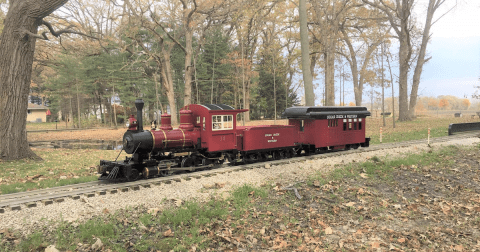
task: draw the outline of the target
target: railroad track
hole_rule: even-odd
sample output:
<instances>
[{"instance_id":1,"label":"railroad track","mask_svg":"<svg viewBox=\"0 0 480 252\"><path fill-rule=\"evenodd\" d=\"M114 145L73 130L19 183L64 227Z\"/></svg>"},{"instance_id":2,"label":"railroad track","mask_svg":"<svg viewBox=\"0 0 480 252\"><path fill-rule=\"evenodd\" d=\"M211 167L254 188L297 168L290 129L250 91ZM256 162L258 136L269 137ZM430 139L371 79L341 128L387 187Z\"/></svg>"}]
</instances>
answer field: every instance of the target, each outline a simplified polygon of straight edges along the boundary
<instances>
[{"instance_id":1,"label":"railroad track","mask_svg":"<svg viewBox=\"0 0 480 252\"><path fill-rule=\"evenodd\" d=\"M314 159L320 159L351 154L403 147L407 147L414 144L426 144L426 139L394 143L390 143L374 145L367 148L360 148L355 150L341 151L297 157L288 159L269 161L235 166L223 165L219 168L209 170L156 178L123 183L111 183L104 181L95 181L84 183L17 193L0 195L0 213L3 213L7 208L13 210L19 210L23 207L31 208L37 206L37 204L43 204L47 205L56 202L61 202L68 198L78 199L82 196L89 197L93 197L99 195L111 194L121 192L126 192L130 190L138 190L142 187L150 187L153 185L158 185L164 183L168 184L185 180L197 179L203 177L207 177L225 173L263 167L267 164L273 165L277 165ZM462 139L474 137L478 137L478 132L465 134L432 138L429 143L438 143L458 139Z\"/></svg>"}]
</instances>

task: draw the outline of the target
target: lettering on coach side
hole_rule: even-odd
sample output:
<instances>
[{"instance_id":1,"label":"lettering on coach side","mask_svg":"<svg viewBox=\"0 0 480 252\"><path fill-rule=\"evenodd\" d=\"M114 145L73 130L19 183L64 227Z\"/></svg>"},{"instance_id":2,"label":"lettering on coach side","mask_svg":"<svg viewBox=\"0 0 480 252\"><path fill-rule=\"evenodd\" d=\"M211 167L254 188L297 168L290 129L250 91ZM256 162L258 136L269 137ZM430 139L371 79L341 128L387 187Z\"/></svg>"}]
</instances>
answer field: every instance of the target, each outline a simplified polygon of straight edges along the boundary
<instances>
[{"instance_id":1,"label":"lettering on coach side","mask_svg":"<svg viewBox=\"0 0 480 252\"><path fill-rule=\"evenodd\" d=\"M273 135L271 134L265 134L265 137L271 137Z\"/></svg>"},{"instance_id":2,"label":"lettering on coach side","mask_svg":"<svg viewBox=\"0 0 480 252\"><path fill-rule=\"evenodd\" d=\"M273 140L268 140L269 144L271 142L277 142L277 139L271 139Z\"/></svg>"},{"instance_id":3,"label":"lettering on coach side","mask_svg":"<svg viewBox=\"0 0 480 252\"><path fill-rule=\"evenodd\" d=\"M327 119L339 119L352 118L356 118L359 116L357 115L327 115Z\"/></svg>"}]
</instances>

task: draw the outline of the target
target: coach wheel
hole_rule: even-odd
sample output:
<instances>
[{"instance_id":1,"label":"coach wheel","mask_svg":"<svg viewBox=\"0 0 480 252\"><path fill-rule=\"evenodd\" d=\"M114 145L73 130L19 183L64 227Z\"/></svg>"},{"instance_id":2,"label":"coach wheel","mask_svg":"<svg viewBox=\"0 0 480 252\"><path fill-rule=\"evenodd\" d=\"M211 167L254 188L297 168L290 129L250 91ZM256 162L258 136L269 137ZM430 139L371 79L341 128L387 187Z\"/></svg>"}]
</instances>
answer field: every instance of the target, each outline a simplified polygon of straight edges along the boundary
<instances>
[{"instance_id":1,"label":"coach wheel","mask_svg":"<svg viewBox=\"0 0 480 252\"><path fill-rule=\"evenodd\" d=\"M355 144L354 146L353 144L353 149L358 149L360 145L361 144Z\"/></svg>"},{"instance_id":2,"label":"coach wheel","mask_svg":"<svg viewBox=\"0 0 480 252\"><path fill-rule=\"evenodd\" d=\"M295 151L297 156L300 156L302 152L302 148L299 148L299 149Z\"/></svg>"},{"instance_id":3,"label":"coach wheel","mask_svg":"<svg viewBox=\"0 0 480 252\"><path fill-rule=\"evenodd\" d=\"M293 150L289 150L285 151L285 157L287 158L291 158L293 156L292 151Z\"/></svg>"}]
</instances>

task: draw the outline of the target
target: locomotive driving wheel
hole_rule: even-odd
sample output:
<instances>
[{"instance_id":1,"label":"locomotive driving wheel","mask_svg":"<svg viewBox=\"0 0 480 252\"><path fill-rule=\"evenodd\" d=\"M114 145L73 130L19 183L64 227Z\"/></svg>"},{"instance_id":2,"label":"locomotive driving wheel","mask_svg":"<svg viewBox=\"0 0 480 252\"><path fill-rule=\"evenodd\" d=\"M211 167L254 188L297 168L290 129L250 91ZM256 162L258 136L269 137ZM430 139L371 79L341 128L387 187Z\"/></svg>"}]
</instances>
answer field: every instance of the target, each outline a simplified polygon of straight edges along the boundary
<instances>
[{"instance_id":1,"label":"locomotive driving wheel","mask_svg":"<svg viewBox=\"0 0 480 252\"><path fill-rule=\"evenodd\" d=\"M195 162L194 158L190 157L186 157L182 159L181 166L183 168L187 167L191 167L190 171L194 171L195 170L194 165L195 167Z\"/></svg>"},{"instance_id":2,"label":"locomotive driving wheel","mask_svg":"<svg viewBox=\"0 0 480 252\"><path fill-rule=\"evenodd\" d=\"M165 169L164 170L160 170L159 173L160 176L165 177L169 176L170 175L170 171L169 171Z\"/></svg>"},{"instance_id":3,"label":"locomotive driving wheel","mask_svg":"<svg viewBox=\"0 0 480 252\"><path fill-rule=\"evenodd\" d=\"M126 178L130 181L134 181L138 179L139 177L139 171L136 169L132 169L131 172L130 176L129 176Z\"/></svg>"}]
</instances>

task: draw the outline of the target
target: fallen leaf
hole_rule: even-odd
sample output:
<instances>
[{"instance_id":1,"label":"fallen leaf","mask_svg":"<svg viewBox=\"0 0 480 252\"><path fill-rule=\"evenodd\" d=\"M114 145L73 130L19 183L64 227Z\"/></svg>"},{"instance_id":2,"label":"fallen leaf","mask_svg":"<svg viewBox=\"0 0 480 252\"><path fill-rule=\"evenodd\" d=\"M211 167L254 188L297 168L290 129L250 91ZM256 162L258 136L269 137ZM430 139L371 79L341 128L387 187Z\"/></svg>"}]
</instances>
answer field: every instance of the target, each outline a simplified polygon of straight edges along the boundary
<instances>
[{"instance_id":1,"label":"fallen leaf","mask_svg":"<svg viewBox=\"0 0 480 252\"><path fill-rule=\"evenodd\" d=\"M350 202L344 205L348 206L346 207L352 207L357 203L355 202Z\"/></svg>"},{"instance_id":2,"label":"fallen leaf","mask_svg":"<svg viewBox=\"0 0 480 252\"><path fill-rule=\"evenodd\" d=\"M405 238L399 238L397 241L400 243L404 243L405 242Z\"/></svg>"},{"instance_id":3,"label":"fallen leaf","mask_svg":"<svg viewBox=\"0 0 480 252\"><path fill-rule=\"evenodd\" d=\"M173 235L172 231L171 230L171 229L168 230L163 233L163 236L168 237L172 237Z\"/></svg>"},{"instance_id":4,"label":"fallen leaf","mask_svg":"<svg viewBox=\"0 0 480 252\"><path fill-rule=\"evenodd\" d=\"M156 216L160 209L158 208L150 208L152 209L148 209L147 212L148 213L154 215L152 216Z\"/></svg>"},{"instance_id":5,"label":"fallen leaf","mask_svg":"<svg viewBox=\"0 0 480 252\"><path fill-rule=\"evenodd\" d=\"M371 242L372 249L373 248L380 248L380 243L378 242Z\"/></svg>"},{"instance_id":6,"label":"fallen leaf","mask_svg":"<svg viewBox=\"0 0 480 252\"><path fill-rule=\"evenodd\" d=\"M368 175L366 173L362 173L359 175L363 178L368 178Z\"/></svg>"},{"instance_id":7,"label":"fallen leaf","mask_svg":"<svg viewBox=\"0 0 480 252\"><path fill-rule=\"evenodd\" d=\"M331 227L326 227L324 231L325 231L325 234L330 235L328 234L333 234L333 231Z\"/></svg>"}]
</instances>

